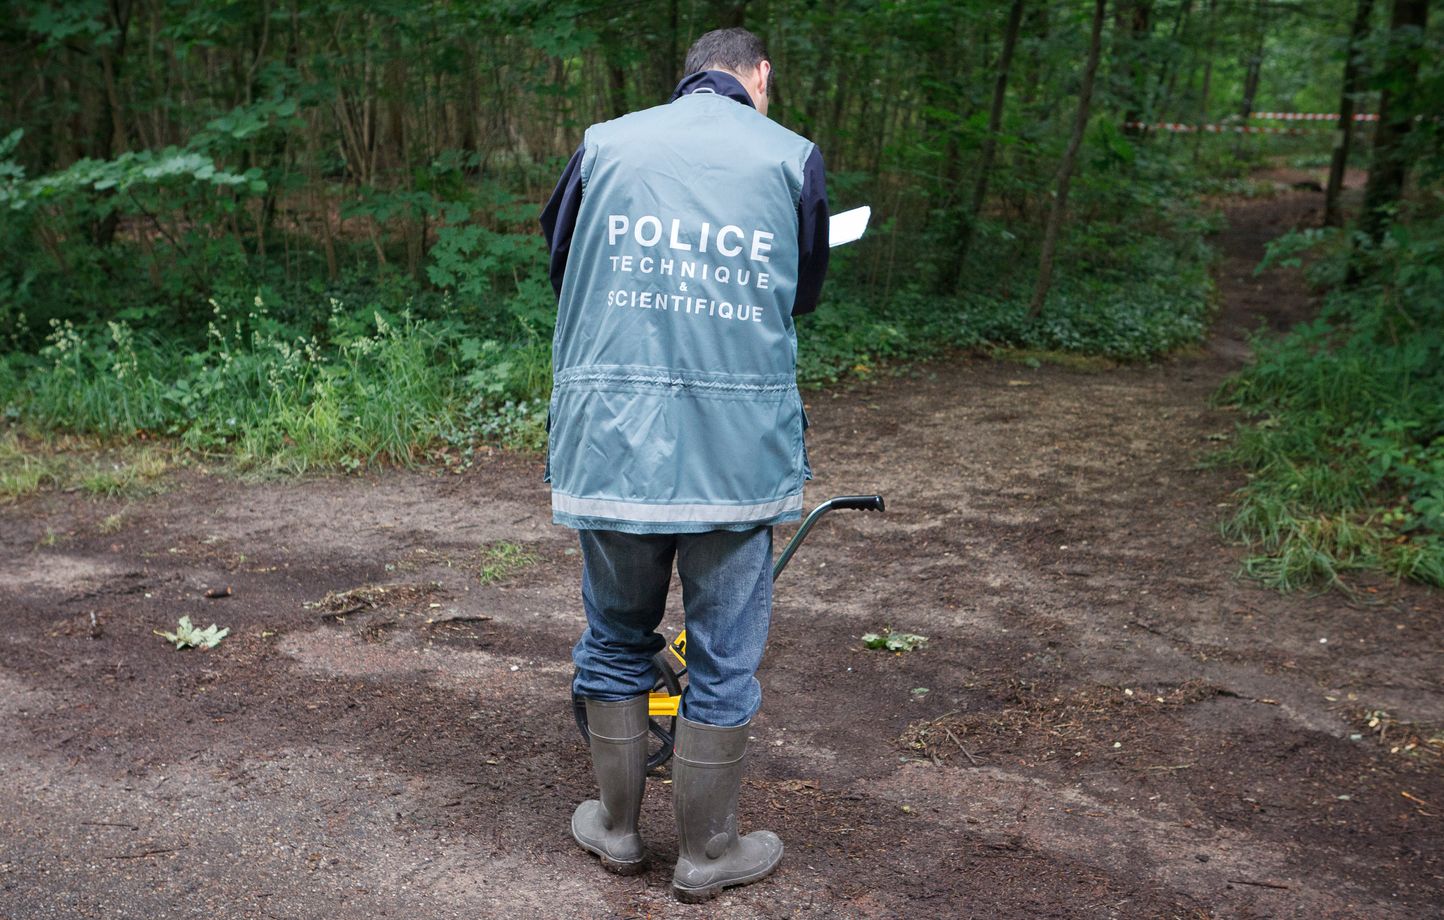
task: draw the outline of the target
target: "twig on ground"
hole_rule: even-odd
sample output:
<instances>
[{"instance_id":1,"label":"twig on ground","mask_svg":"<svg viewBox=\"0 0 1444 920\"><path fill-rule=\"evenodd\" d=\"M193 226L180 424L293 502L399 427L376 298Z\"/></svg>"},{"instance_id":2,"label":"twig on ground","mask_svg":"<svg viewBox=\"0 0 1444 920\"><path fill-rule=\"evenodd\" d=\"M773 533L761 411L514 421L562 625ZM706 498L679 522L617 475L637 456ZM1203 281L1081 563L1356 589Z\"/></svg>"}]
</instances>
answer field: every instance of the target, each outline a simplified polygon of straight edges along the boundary
<instances>
[{"instance_id":1,"label":"twig on ground","mask_svg":"<svg viewBox=\"0 0 1444 920\"><path fill-rule=\"evenodd\" d=\"M980 762L962 743L948 728L944 727L944 730L949 738L953 741L967 758L974 767L979 766Z\"/></svg>"},{"instance_id":2,"label":"twig on ground","mask_svg":"<svg viewBox=\"0 0 1444 920\"><path fill-rule=\"evenodd\" d=\"M1171 641L1180 641L1175 637L1137 619L1129 621L1129 625L1135 626L1148 632Z\"/></svg>"},{"instance_id":3,"label":"twig on ground","mask_svg":"<svg viewBox=\"0 0 1444 920\"><path fill-rule=\"evenodd\" d=\"M130 859L147 858L153 856L179 852L184 846L169 848L160 848L145 850L138 853L128 854L112 854L105 857L111 859Z\"/></svg>"},{"instance_id":4,"label":"twig on ground","mask_svg":"<svg viewBox=\"0 0 1444 920\"><path fill-rule=\"evenodd\" d=\"M1289 885L1282 884L1256 881L1232 878L1227 880L1231 883L1278 890L1291 890Z\"/></svg>"},{"instance_id":5,"label":"twig on ground","mask_svg":"<svg viewBox=\"0 0 1444 920\"><path fill-rule=\"evenodd\" d=\"M1268 705L1280 705L1279 701L1274 699L1253 697L1234 691L1223 688L1216 689L1216 695L1224 697L1231 698Z\"/></svg>"},{"instance_id":6,"label":"twig on ground","mask_svg":"<svg viewBox=\"0 0 1444 920\"><path fill-rule=\"evenodd\" d=\"M1426 808L1434 808L1431 804L1424 800L1406 791L1401 791L1401 795L1406 799L1422 807L1415 809L1421 814L1428 817L1438 817L1439 815L1433 812L1423 810Z\"/></svg>"}]
</instances>

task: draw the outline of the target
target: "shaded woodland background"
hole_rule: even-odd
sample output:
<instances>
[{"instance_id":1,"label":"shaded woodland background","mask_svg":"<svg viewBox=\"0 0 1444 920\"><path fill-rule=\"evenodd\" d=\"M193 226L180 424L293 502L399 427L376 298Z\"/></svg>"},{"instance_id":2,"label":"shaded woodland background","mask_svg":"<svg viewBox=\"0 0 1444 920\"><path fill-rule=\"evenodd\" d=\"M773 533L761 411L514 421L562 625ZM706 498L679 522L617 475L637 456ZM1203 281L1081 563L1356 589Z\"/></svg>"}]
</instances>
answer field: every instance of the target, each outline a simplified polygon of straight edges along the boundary
<instances>
[{"instance_id":1,"label":"shaded woodland background","mask_svg":"<svg viewBox=\"0 0 1444 920\"><path fill-rule=\"evenodd\" d=\"M863 243L837 252L822 310L801 325L801 381L819 386L967 348L1023 360L1146 361L1200 342L1214 308L1207 235L1220 221L1206 200L1273 191L1250 176L1262 165L1311 169L1323 195L1320 223L1277 241L1270 259L1307 261L1324 300L1319 320L1258 343L1258 360L1219 394L1247 419L1216 459L1252 471L1226 531L1256 547L1250 570L1279 586L1335 582L1355 568L1444 584L1444 212L1441 203L1444 13L1426 0L1010 0L1006 2L338 2L9 2L0 27L0 398L5 417L0 496L13 498L68 482L57 444L144 445L124 462L146 470L193 456L288 472L426 461L464 467L479 445L542 446L554 305L535 217L586 125L667 99L689 41L714 26L746 25L767 39L778 79L772 116L823 147L836 210L871 203L876 228ZM1343 194L1346 170L1369 170L1365 193ZM1276 113L1334 114L1333 120L1281 120Z\"/></svg>"}]
</instances>

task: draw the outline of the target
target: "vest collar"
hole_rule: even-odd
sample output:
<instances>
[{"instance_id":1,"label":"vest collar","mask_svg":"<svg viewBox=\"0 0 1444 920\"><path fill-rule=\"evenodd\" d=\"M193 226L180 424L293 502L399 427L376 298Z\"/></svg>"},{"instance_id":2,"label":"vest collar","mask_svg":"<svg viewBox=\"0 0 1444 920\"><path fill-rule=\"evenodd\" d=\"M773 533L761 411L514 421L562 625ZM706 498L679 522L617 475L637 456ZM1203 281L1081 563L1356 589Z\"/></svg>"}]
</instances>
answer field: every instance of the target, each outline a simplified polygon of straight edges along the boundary
<instances>
[{"instance_id":1,"label":"vest collar","mask_svg":"<svg viewBox=\"0 0 1444 920\"><path fill-rule=\"evenodd\" d=\"M679 83L668 101L674 101L682 96L700 92L711 93L721 95L755 108L750 96L737 78L723 71L710 70L697 72L686 77Z\"/></svg>"}]
</instances>

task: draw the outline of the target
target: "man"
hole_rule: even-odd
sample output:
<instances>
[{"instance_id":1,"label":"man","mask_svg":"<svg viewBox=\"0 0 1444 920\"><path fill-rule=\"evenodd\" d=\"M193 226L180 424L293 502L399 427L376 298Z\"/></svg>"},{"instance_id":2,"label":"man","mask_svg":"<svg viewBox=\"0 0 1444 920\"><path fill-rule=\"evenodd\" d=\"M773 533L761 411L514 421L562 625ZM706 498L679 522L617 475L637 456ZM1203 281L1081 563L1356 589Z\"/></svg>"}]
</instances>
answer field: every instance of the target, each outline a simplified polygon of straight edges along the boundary
<instances>
[{"instance_id":1,"label":"man","mask_svg":"<svg viewBox=\"0 0 1444 920\"><path fill-rule=\"evenodd\" d=\"M828 262L828 214L822 159L814 144L766 119L773 70L760 40L742 28L707 32L688 51L684 77L669 103L590 127L541 217L559 298L547 463L555 522L578 529L583 559L582 594L588 625L574 651L576 695L585 699L599 799L582 803L571 820L574 838L613 872L640 872L645 856L637 825L645 779L651 661L665 643L656 630L662 618L674 559L682 584L688 636L689 682L682 699L675 742L673 796L680 853L672 881L677 898L697 902L771 874L781 860L782 844L771 832L737 833L737 801L749 725L762 697L756 677L770 624L772 524L798 519L808 470L803 435L806 423L796 385L794 317L815 308Z\"/></svg>"}]
</instances>

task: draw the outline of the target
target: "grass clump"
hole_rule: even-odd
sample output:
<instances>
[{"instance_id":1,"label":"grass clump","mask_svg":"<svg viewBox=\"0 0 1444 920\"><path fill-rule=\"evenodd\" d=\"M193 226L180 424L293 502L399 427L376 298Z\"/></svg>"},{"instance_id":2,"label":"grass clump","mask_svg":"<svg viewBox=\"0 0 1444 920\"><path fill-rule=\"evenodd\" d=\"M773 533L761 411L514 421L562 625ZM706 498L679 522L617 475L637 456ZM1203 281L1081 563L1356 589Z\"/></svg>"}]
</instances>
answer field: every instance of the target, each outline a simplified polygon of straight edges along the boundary
<instances>
[{"instance_id":1,"label":"grass clump","mask_svg":"<svg viewBox=\"0 0 1444 920\"><path fill-rule=\"evenodd\" d=\"M12 502L45 489L79 491L96 498L134 497L155 492L172 463L172 451L149 445L123 444L111 447L94 437L76 436L23 436L13 428L0 433L0 502Z\"/></svg>"},{"instance_id":2,"label":"grass clump","mask_svg":"<svg viewBox=\"0 0 1444 920\"><path fill-rule=\"evenodd\" d=\"M478 577L482 584L490 584L506 580L538 562L537 556L522 545L506 541L500 541L484 548L480 553Z\"/></svg>"},{"instance_id":3,"label":"grass clump","mask_svg":"<svg viewBox=\"0 0 1444 920\"><path fill-rule=\"evenodd\" d=\"M58 463L24 443L14 431L5 431L0 437L0 502L12 502L38 491L43 487L56 485L63 480L63 474Z\"/></svg>"},{"instance_id":4,"label":"grass clump","mask_svg":"<svg viewBox=\"0 0 1444 920\"><path fill-rule=\"evenodd\" d=\"M128 458L97 466L80 476L79 483L81 490L92 496L109 498L132 497L155 491L157 481L170 467L166 457L159 449L143 449L132 452Z\"/></svg>"}]
</instances>

